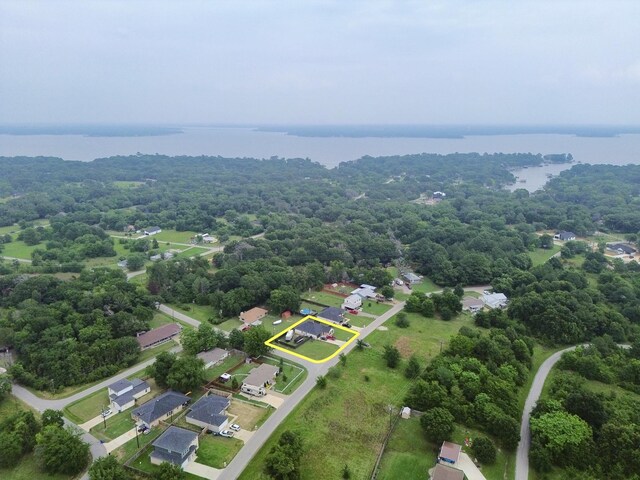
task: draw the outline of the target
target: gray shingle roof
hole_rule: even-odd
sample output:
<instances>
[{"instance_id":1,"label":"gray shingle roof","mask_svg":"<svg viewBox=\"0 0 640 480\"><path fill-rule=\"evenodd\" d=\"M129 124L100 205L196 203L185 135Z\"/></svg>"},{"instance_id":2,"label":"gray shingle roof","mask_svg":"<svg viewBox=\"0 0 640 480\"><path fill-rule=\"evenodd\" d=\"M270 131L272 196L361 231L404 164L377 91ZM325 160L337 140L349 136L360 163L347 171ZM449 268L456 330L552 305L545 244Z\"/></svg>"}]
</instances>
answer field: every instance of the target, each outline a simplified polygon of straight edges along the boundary
<instances>
[{"instance_id":1,"label":"gray shingle roof","mask_svg":"<svg viewBox=\"0 0 640 480\"><path fill-rule=\"evenodd\" d=\"M189 451L191 443L199 436L196 432L173 426L170 426L166 431L155 440L152 444L156 449L160 449L168 453L178 453L182 458L187 451Z\"/></svg>"},{"instance_id":2,"label":"gray shingle roof","mask_svg":"<svg viewBox=\"0 0 640 480\"><path fill-rule=\"evenodd\" d=\"M342 323L344 321L343 314L343 310L339 308L333 307L328 307L318 314L318 317L338 323Z\"/></svg>"},{"instance_id":3,"label":"gray shingle roof","mask_svg":"<svg viewBox=\"0 0 640 480\"><path fill-rule=\"evenodd\" d=\"M190 407L190 412L185 416L211 425L220 426L227 420L227 416L223 414L224 410L230 405L230 399L217 395L214 394L202 397Z\"/></svg>"},{"instance_id":4,"label":"gray shingle roof","mask_svg":"<svg viewBox=\"0 0 640 480\"><path fill-rule=\"evenodd\" d=\"M121 379L108 386L108 388L114 391L121 391L127 388L132 386L132 382L126 379Z\"/></svg>"},{"instance_id":5,"label":"gray shingle roof","mask_svg":"<svg viewBox=\"0 0 640 480\"><path fill-rule=\"evenodd\" d=\"M179 406L189 401L190 398L177 392L172 391L168 391L163 394L142 405L133 411L132 414L138 417L147 424L151 423L165 415Z\"/></svg>"},{"instance_id":6,"label":"gray shingle roof","mask_svg":"<svg viewBox=\"0 0 640 480\"><path fill-rule=\"evenodd\" d=\"M320 336L329 334L331 328L329 325L315 321L309 320L297 326L295 329L318 337Z\"/></svg>"},{"instance_id":7,"label":"gray shingle roof","mask_svg":"<svg viewBox=\"0 0 640 480\"><path fill-rule=\"evenodd\" d=\"M146 382L138 378L135 378L128 382L132 388L119 396L115 395L111 395L110 399L120 406L123 406L135 399L134 396L142 391L146 390L150 386Z\"/></svg>"}]
</instances>

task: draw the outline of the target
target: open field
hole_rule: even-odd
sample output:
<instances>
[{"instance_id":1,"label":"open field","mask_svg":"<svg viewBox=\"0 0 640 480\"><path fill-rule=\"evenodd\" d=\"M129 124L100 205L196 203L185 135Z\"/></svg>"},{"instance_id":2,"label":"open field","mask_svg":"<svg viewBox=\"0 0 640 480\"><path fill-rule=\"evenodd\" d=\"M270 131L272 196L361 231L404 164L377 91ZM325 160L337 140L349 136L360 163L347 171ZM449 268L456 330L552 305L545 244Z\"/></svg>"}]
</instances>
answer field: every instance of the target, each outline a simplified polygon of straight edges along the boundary
<instances>
[{"instance_id":1,"label":"open field","mask_svg":"<svg viewBox=\"0 0 640 480\"><path fill-rule=\"evenodd\" d=\"M305 299L317 302L324 305L336 307L341 307L343 300L341 297L324 292L310 292L312 293L307 293L302 297ZM322 309L317 306L314 306L314 310L320 311Z\"/></svg>"},{"instance_id":2,"label":"open field","mask_svg":"<svg viewBox=\"0 0 640 480\"><path fill-rule=\"evenodd\" d=\"M136 188L141 186L145 184L145 182L139 181L115 181L114 180L113 185L118 188L125 189Z\"/></svg>"},{"instance_id":3,"label":"open field","mask_svg":"<svg viewBox=\"0 0 640 480\"><path fill-rule=\"evenodd\" d=\"M221 364L214 366L210 368L205 371L205 377L207 381L214 380L234 366L238 364L244 358L239 355L230 355L225 359L223 360Z\"/></svg>"},{"instance_id":4,"label":"open field","mask_svg":"<svg viewBox=\"0 0 640 480\"><path fill-rule=\"evenodd\" d=\"M263 423L274 410L274 408L269 406L270 407L265 408L233 398L230 406L226 412L231 416L238 416L234 421L242 428L249 431L253 431L257 426Z\"/></svg>"},{"instance_id":5,"label":"open field","mask_svg":"<svg viewBox=\"0 0 640 480\"><path fill-rule=\"evenodd\" d=\"M148 238L156 238L160 242L165 242L182 243L189 244L192 237L203 232L183 231L178 231L171 229L163 230L159 233Z\"/></svg>"},{"instance_id":6,"label":"open field","mask_svg":"<svg viewBox=\"0 0 640 480\"><path fill-rule=\"evenodd\" d=\"M16 233L20 230L20 226L13 224L15 225L12 225L0 227L0 235L10 234L12 233Z\"/></svg>"},{"instance_id":7,"label":"open field","mask_svg":"<svg viewBox=\"0 0 640 480\"><path fill-rule=\"evenodd\" d=\"M18 258L23 259L31 259L31 253L36 249L45 249L45 244L41 243L37 245L31 246L27 245L22 241L17 241L14 236L14 240L10 243L4 244L4 248L0 254L2 256Z\"/></svg>"},{"instance_id":8,"label":"open field","mask_svg":"<svg viewBox=\"0 0 640 480\"><path fill-rule=\"evenodd\" d=\"M217 318L217 314L211 306L207 305L188 304L184 305L172 304L167 304L168 307L184 314L201 322L207 322L211 318ZM240 322L236 320L239 326Z\"/></svg>"},{"instance_id":9,"label":"open field","mask_svg":"<svg viewBox=\"0 0 640 480\"><path fill-rule=\"evenodd\" d=\"M201 247L197 247L193 246L195 247L188 247L183 250L174 257L175 258L189 258L197 256L207 252L209 250Z\"/></svg>"},{"instance_id":10,"label":"open field","mask_svg":"<svg viewBox=\"0 0 640 480\"><path fill-rule=\"evenodd\" d=\"M415 291L423 293L431 293L443 289L428 278L424 278L421 283L415 284L411 286L412 291Z\"/></svg>"},{"instance_id":11,"label":"open field","mask_svg":"<svg viewBox=\"0 0 640 480\"><path fill-rule=\"evenodd\" d=\"M375 301L363 301L362 308L363 312L374 315L379 316L383 314L387 311L393 306L389 304L379 303Z\"/></svg>"},{"instance_id":12,"label":"open field","mask_svg":"<svg viewBox=\"0 0 640 480\"><path fill-rule=\"evenodd\" d=\"M560 251L561 246L556 244L550 249L545 249L537 248L533 251L527 252L533 263L533 266L541 265L550 259L554 255Z\"/></svg>"}]
</instances>

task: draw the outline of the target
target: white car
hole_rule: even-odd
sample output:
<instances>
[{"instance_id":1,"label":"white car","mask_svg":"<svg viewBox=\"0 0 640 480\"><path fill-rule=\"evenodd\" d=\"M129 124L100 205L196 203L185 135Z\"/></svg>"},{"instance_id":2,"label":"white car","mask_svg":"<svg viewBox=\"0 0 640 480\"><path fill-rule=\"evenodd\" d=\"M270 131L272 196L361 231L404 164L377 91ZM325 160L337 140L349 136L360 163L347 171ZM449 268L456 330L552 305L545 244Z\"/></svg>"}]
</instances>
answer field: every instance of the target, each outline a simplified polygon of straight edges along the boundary
<instances>
[{"instance_id":1,"label":"white car","mask_svg":"<svg viewBox=\"0 0 640 480\"><path fill-rule=\"evenodd\" d=\"M241 430L241 427L237 424L231 424L229 428L234 431L237 432Z\"/></svg>"},{"instance_id":2,"label":"white car","mask_svg":"<svg viewBox=\"0 0 640 480\"><path fill-rule=\"evenodd\" d=\"M222 373L224 374L220 375L220 379L224 382L229 381L227 380L231 379L231 375L227 373Z\"/></svg>"},{"instance_id":3,"label":"white car","mask_svg":"<svg viewBox=\"0 0 640 480\"><path fill-rule=\"evenodd\" d=\"M101 413L102 417L106 417L112 414L112 411L109 409L106 410Z\"/></svg>"},{"instance_id":4,"label":"white car","mask_svg":"<svg viewBox=\"0 0 640 480\"><path fill-rule=\"evenodd\" d=\"M230 438L234 436L234 432L230 430L224 430L220 432L220 436L221 436L225 437Z\"/></svg>"},{"instance_id":5,"label":"white car","mask_svg":"<svg viewBox=\"0 0 640 480\"><path fill-rule=\"evenodd\" d=\"M274 325L278 325L282 323L282 319L278 319L280 320L273 321L272 325L273 324Z\"/></svg>"}]
</instances>

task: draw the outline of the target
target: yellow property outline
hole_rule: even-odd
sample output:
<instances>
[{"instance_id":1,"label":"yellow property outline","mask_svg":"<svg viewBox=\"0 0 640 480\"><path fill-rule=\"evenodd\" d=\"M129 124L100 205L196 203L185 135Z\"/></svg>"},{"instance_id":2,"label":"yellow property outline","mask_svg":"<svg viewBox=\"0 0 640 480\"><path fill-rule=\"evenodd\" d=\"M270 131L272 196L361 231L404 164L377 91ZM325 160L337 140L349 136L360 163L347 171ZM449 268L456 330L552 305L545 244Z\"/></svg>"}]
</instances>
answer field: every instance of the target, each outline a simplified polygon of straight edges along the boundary
<instances>
[{"instance_id":1,"label":"yellow property outline","mask_svg":"<svg viewBox=\"0 0 640 480\"><path fill-rule=\"evenodd\" d=\"M265 345L275 349L292 355L302 359L317 364L324 363L335 357L351 343L361 334L357 331L311 315L308 315L293 324L288 328L275 335L266 341ZM347 332L353 335L352 338L347 341L336 351L326 358L320 360L316 360L288 349L282 347L272 342L297 326L310 319Z\"/></svg>"}]
</instances>

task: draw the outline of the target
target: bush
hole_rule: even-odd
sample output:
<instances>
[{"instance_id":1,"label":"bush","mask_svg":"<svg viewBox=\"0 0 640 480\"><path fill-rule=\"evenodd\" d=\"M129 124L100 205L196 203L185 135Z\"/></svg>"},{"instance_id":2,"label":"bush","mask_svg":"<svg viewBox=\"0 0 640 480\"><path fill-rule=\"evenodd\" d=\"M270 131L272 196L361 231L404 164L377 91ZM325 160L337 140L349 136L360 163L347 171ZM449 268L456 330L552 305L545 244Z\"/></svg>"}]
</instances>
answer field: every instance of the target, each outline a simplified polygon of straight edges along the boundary
<instances>
[{"instance_id":1,"label":"bush","mask_svg":"<svg viewBox=\"0 0 640 480\"><path fill-rule=\"evenodd\" d=\"M325 389L327 385L327 380L325 376L318 376L316 379L316 386L320 388L321 389Z\"/></svg>"},{"instance_id":2,"label":"bush","mask_svg":"<svg viewBox=\"0 0 640 480\"><path fill-rule=\"evenodd\" d=\"M496 448L492 441L488 438L483 436L477 438L473 441L472 450L473 454L480 463L485 464L492 464L495 462L497 453Z\"/></svg>"},{"instance_id":3,"label":"bush","mask_svg":"<svg viewBox=\"0 0 640 480\"><path fill-rule=\"evenodd\" d=\"M395 324L397 326L400 328L408 328L410 325L410 323L405 312L399 312L396 317Z\"/></svg>"}]
</instances>

